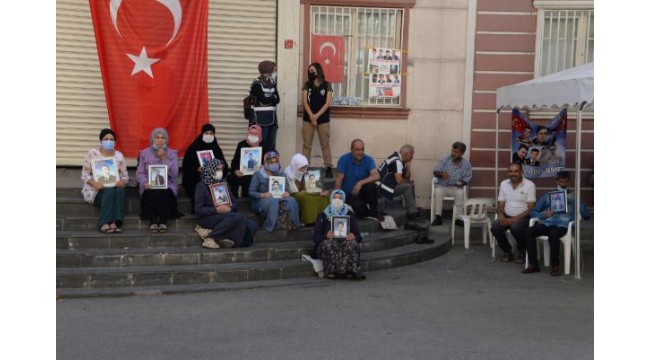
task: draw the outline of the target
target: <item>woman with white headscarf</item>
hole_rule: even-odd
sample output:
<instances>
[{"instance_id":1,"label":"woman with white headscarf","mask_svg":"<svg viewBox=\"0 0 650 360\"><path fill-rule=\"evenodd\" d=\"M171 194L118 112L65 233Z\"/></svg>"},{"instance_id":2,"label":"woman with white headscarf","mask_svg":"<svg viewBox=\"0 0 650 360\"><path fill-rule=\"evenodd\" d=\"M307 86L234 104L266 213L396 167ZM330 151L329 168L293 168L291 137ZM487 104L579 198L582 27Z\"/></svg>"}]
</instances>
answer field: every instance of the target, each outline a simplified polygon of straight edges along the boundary
<instances>
[{"instance_id":1,"label":"woman with white headscarf","mask_svg":"<svg viewBox=\"0 0 650 360\"><path fill-rule=\"evenodd\" d=\"M286 167L283 171L288 181L287 190L297 201L300 209L300 222L303 224L313 224L320 213L326 208L329 203L329 199L327 196L327 191L322 191L315 193L310 193L306 191L306 175L309 164L307 158L301 154L297 154L292 157L290 165Z\"/></svg>"}]
</instances>

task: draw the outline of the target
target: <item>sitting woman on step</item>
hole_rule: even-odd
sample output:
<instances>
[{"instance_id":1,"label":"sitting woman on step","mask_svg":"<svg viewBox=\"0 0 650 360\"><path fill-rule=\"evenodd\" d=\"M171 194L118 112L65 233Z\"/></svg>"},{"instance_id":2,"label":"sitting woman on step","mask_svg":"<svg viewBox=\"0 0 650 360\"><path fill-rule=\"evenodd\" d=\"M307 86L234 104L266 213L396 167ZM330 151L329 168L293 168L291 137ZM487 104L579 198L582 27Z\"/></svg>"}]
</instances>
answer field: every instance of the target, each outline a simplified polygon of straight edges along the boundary
<instances>
[{"instance_id":1,"label":"sitting woman on step","mask_svg":"<svg viewBox=\"0 0 650 360\"><path fill-rule=\"evenodd\" d=\"M114 149L116 137L115 133L110 129L107 128L100 131L99 137L101 144L99 147L90 149L87 154L83 162L81 176L83 187L81 191L85 201L99 208L100 212L98 221L101 233L121 233L123 220L125 199L125 193L124 188L127 184L129 179L126 165L124 157L122 153ZM118 174L111 174L108 178L113 178L114 186L109 187L100 182L93 179L93 171L92 161L103 158L114 158L116 167Z\"/></svg>"},{"instance_id":2,"label":"sitting woman on step","mask_svg":"<svg viewBox=\"0 0 650 360\"><path fill-rule=\"evenodd\" d=\"M301 154L295 154L291 160L291 164L284 169L284 173L288 181L287 190L297 201L299 205L300 220L302 224L314 224L318 215L329 205L329 199L327 195L327 191L322 190L314 193L306 192L306 174L309 164L307 158Z\"/></svg>"},{"instance_id":3,"label":"sitting woman on step","mask_svg":"<svg viewBox=\"0 0 650 360\"><path fill-rule=\"evenodd\" d=\"M264 156L264 166L254 173L249 189L249 196L252 200L251 205L252 210L261 215L264 219L263 228L270 232L275 229L282 230L290 230L298 228L300 224L298 203L295 198L291 197L288 191L284 191L279 198L274 198L270 191L269 182L270 176L280 176L285 177L285 186L288 181L285 176L281 171L279 154L274 151L269 151Z\"/></svg>"},{"instance_id":4,"label":"sitting woman on step","mask_svg":"<svg viewBox=\"0 0 650 360\"><path fill-rule=\"evenodd\" d=\"M360 230L356 217L352 216L347 217L348 221L347 234L345 237L335 238L335 234L332 230L331 224L333 216L345 216L348 214L345 202L345 194L342 190L338 189L331 192L330 199L330 204L318 217L314 227L312 239L315 245L316 253L317 257L322 260L325 274L328 279L344 278L352 280L362 280L366 277L361 273L360 264L361 237Z\"/></svg>"},{"instance_id":5,"label":"sitting woman on step","mask_svg":"<svg viewBox=\"0 0 650 360\"><path fill-rule=\"evenodd\" d=\"M237 207L225 181L227 175L224 170L228 167L220 160L215 158L209 161L203 168L201 182L197 184L195 191L195 211L198 223L201 227L212 229L204 241L202 246L213 249L237 247L247 247L253 244L254 235L258 227L256 222L247 218L244 214L237 212ZM223 182L224 186L219 188L228 192L229 203L216 206L210 185Z\"/></svg>"}]
</instances>

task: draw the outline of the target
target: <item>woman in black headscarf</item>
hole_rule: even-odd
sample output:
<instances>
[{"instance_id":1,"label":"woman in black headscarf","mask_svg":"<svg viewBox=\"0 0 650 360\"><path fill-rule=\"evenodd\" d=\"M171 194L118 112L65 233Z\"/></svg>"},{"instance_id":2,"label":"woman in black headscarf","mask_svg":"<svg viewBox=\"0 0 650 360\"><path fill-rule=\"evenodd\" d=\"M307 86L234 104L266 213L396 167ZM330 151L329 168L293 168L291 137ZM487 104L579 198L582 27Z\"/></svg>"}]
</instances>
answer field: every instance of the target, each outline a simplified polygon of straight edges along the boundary
<instances>
[{"instance_id":1,"label":"woman in black headscarf","mask_svg":"<svg viewBox=\"0 0 650 360\"><path fill-rule=\"evenodd\" d=\"M214 157L220 160L224 165L224 173L228 173L228 166L225 160L223 152L219 145L215 135L215 127L209 123L203 125L200 134L187 149L182 164L182 184L188 197L191 199L191 209L194 214L194 197L196 185L201 181L201 174L203 170L203 164L199 163L197 151L212 150Z\"/></svg>"}]
</instances>

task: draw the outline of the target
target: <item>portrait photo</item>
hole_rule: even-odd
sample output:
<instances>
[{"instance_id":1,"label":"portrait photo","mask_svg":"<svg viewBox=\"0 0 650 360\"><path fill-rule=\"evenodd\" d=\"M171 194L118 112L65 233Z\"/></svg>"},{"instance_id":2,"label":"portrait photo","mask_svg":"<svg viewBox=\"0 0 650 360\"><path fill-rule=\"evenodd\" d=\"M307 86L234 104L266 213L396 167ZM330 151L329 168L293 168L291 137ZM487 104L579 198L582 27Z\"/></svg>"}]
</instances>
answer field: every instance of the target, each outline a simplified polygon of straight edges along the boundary
<instances>
[{"instance_id":1,"label":"portrait photo","mask_svg":"<svg viewBox=\"0 0 650 360\"><path fill-rule=\"evenodd\" d=\"M242 171L244 175L251 175L260 168L261 164L262 154L262 147L249 147L241 149L240 158L240 171Z\"/></svg>"},{"instance_id":2,"label":"portrait photo","mask_svg":"<svg viewBox=\"0 0 650 360\"><path fill-rule=\"evenodd\" d=\"M312 169L308 169L305 175L305 190L310 193L318 193L323 190L322 173L322 169L318 168L314 168Z\"/></svg>"},{"instance_id":3,"label":"portrait photo","mask_svg":"<svg viewBox=\"0 0 650 360\"><path fill-rule=\"evenodd\" d=\"M332 216L331 231L333 232L334 238L338 238L343 239L347 237L349 230L349 216Z\"/></svg>"},{"instance_id":4,"label":"portrait photo","mask_svg":"<svg viewBox=\"0 0 650 360\"><path fill-rule=\"evenodd\" d=\"M230 196L228 190L228 186L226 182L221 182L223 183L218 183L210 185L211 192L215 206L216 207L223 205L230 205L231 201Z\"/></svg>"},{"instance_id":5,"label":"portrait photo","mask_svg":"<svg viewBox=\"0 0 650 360\"><path fill-rule=\"evenodd\" d=\"M167 165L149 165L148 170L148 182L152 189L166 189L167 187L168 169Z\"/></svg>"},{"instance_id":6,"label":"portrait photo","mask_svg":"<svg viewBox=\"0 0 650 360\"><path fill-rule=\"evenodd\" d=\"M549 193L550 199L549 198L550 204L550 208L553 213L562 213L567 211L567 196L565 191L555 191Z\"/></svg>"},{"instance_id":7,"label":"portrait photo","mask_svg":"<svg viewBox=\"0 0 650 360\"><path fill-rule=\"evenodd\" d=\"M117 165L114 157L109 158L96 159L92 160L92 167L93 179L107 187L114 187L117 181L118 177Z\"/></svg>"},{"instance_id":8,"label":"portrait photo","mask_svg":"<svg viewBox=\"0 0 650 360\"><path fill-rule=\"evenodd\" d=\"M212 150L208 150L196 151L198 157L199 163L203 168L210 160L214 158L214 154Z\"/></svg>"},{"instance_id":9,"label":"portrait photo","mask_svg":"<svg viewBox=\"0 0 650 360\"><path fill-rule=\"evenodd\" d=\"M274 198L281 198L285 190L285 178L282 176L270 176L269 179L269 190Z\"/></svg>"}]
</instances>

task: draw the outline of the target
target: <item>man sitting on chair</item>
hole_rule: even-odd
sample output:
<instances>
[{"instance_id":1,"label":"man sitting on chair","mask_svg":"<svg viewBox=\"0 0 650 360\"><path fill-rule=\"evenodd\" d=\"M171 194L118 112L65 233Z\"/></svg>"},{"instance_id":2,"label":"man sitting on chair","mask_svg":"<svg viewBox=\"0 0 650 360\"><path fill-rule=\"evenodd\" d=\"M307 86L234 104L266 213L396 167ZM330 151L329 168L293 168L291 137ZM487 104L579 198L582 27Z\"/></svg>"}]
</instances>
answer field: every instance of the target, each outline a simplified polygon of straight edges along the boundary
<instances>
[{"instance_id":1,"label":"man sitting on chair","mask_svg":"<svg viewBox=\"0 0 650 360\"><path fill-rule=\"evenodd\" d=\"M453 196L457 213L462 213L464 197L464 192L463 187L468 184L472 177L472 168L470 163L462 157L466 149L466 145L461 142L454 142L452 146L451 154L441 160L434 169L433 174L438 179L438 183L435 187L434 195L435 215L435 219L433 219L432 226L437 226L442 224L442 208L444 196ZM462 220L457 220L456 225L463 226Z\"/></svg>"},{"instance_id":2,"label":"man sitting on chair","mask_svg":"<svg viewBox=\"0 0 650 360\"><path fill-rule=\"evenodd\" d=\"M422 220L416 208L414 191L414 185L411 179L411 167L414 154L414 146L406 144L402 146L398 152L396 151L383 161L378 169L381 179L375 183L379 186L379 194L386 199L391 200L396 197L403 196L407 212L407 220L411 220L418 221Z\"/></svg>"},{"instance_id":3,"label":"man sitting on chair","mask_svg":"<svg viewBox=\"0 0 650 360\"><path fill-rule=\"evenodd\" d=\"M566 191L567 195L567 212L555 213L551 210L550 194L541 197L537 202L530 216L543 220L526 230L526 247L528 255L528 261L529 265L521 272L525 274L540 272L537 256L537 247L536 238L539 236L547 236L550 248L550 254L551 276L560 276L561 274L559 263L560 257L560 240L567 232L569 222L574 220L575 195L568 188L570 180L570 175L568 171L559 171L556 176L557 190ZM583 219L590 220L590 214L585 204L581 200L580 207L580 212Z\"/></svg>"}]
</instances>

